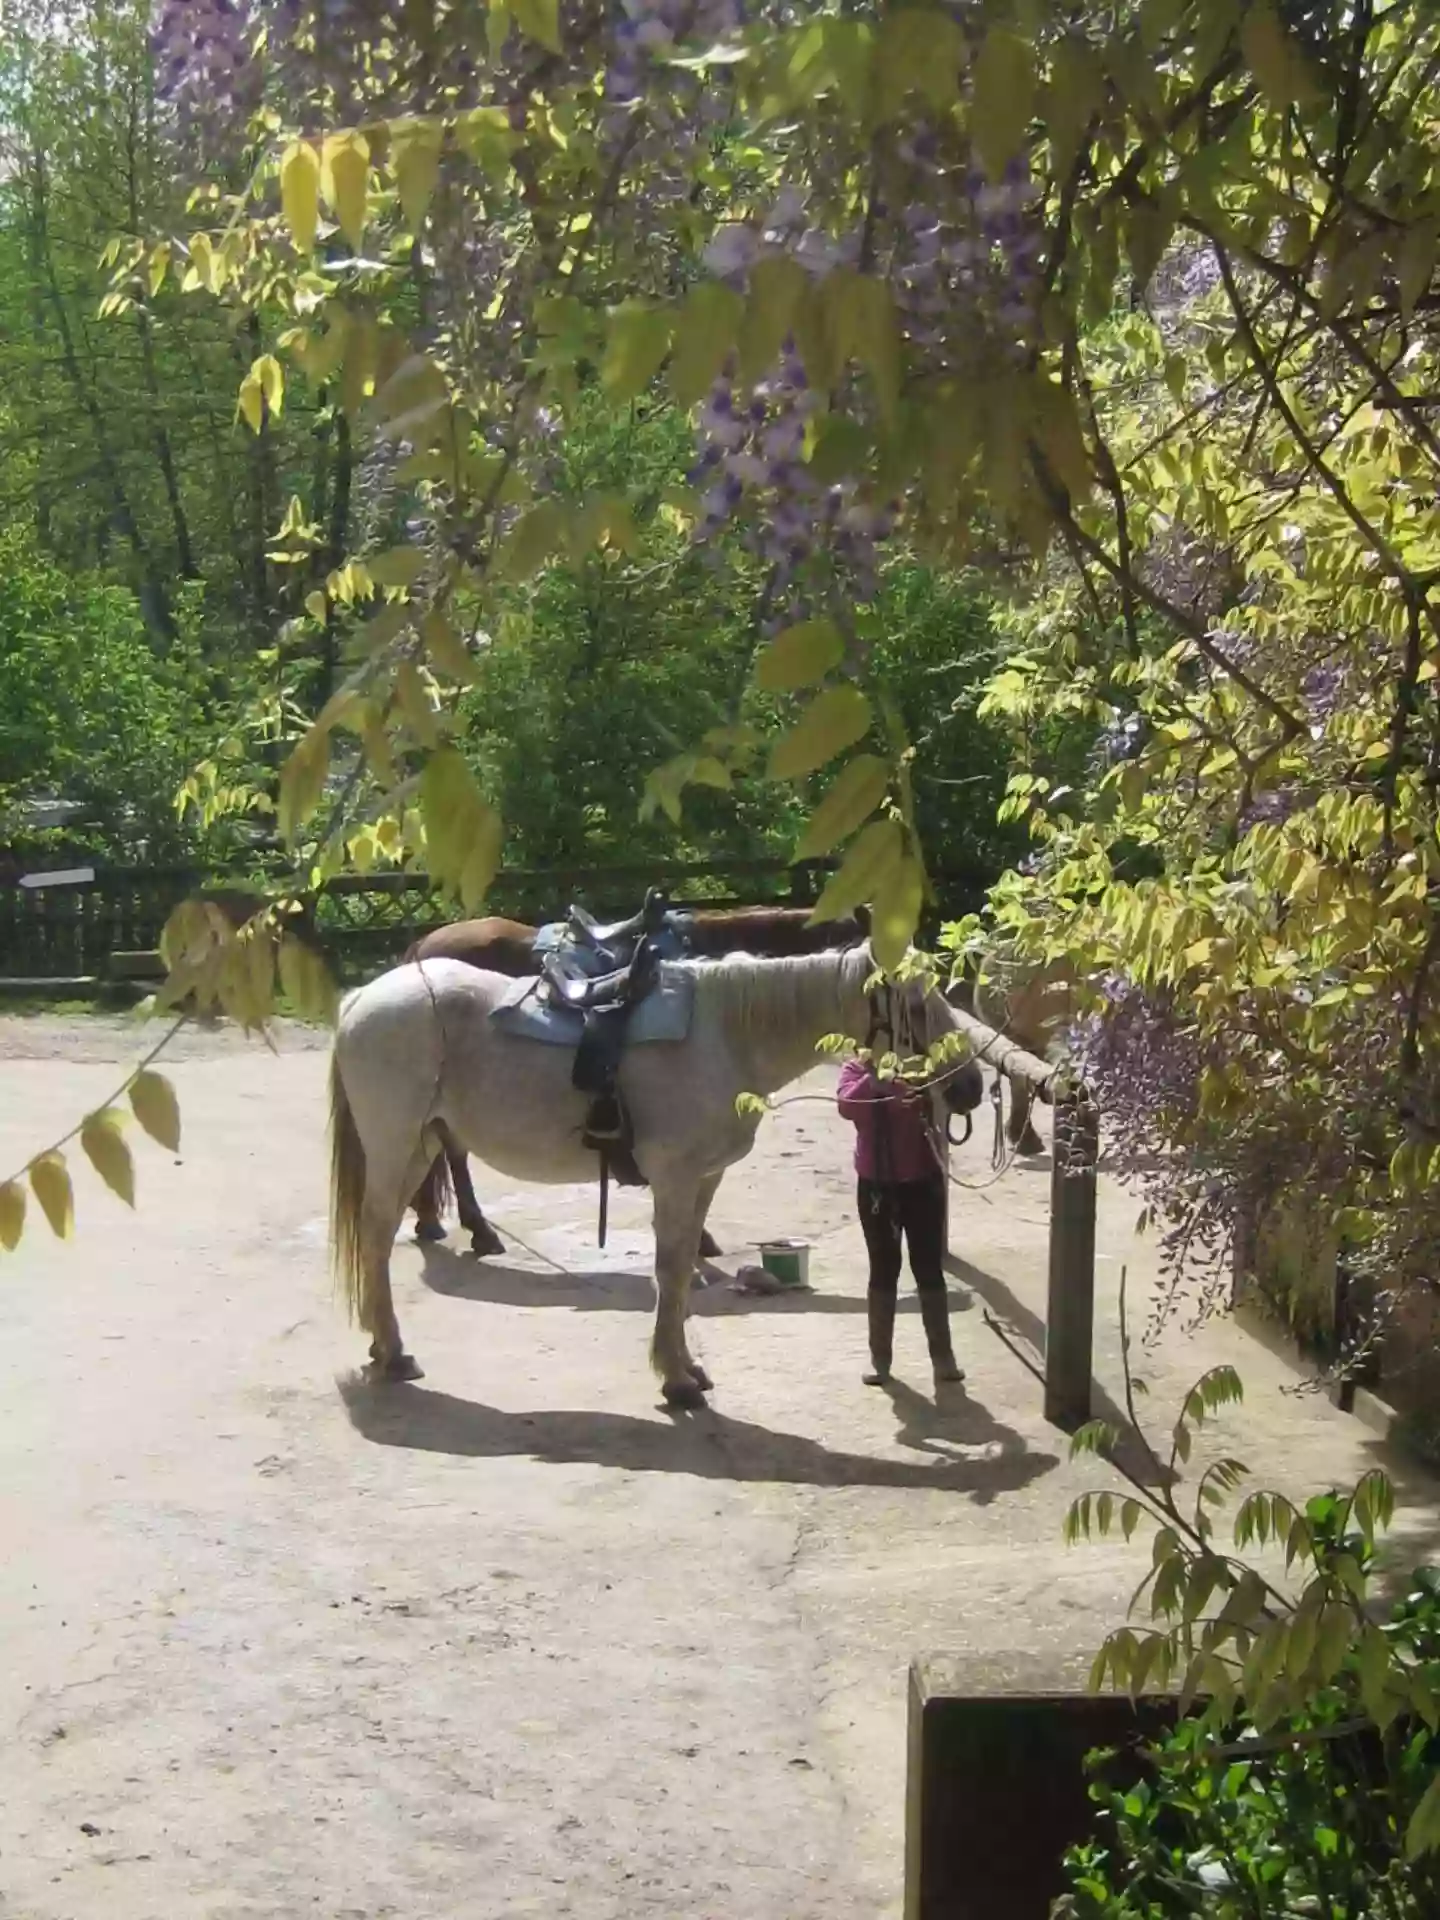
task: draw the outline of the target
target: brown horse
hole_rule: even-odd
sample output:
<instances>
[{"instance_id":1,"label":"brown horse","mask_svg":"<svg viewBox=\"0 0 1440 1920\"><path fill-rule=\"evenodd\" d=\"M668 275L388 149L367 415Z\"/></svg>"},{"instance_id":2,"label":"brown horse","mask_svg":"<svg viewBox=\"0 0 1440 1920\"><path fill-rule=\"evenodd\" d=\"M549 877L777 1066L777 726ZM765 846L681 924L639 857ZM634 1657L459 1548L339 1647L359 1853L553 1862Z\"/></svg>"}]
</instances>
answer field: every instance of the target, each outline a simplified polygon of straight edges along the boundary
<instances>
[{"instance_id":1,"label":"brown horse","mask_svg":"<svg viewBox=\"0 0 1440 1920\"><path fill-rule=\"evenodd\" d=\"M787 957L852 945L865 937L869 929L863 914L811 927L808 908L753 907L689 912L682 905L675 910L686 914L690 956L709 959L739 952L767 958ZM401 963L441 959L457 960L483 970L517 978L538 975L540 968L533 954L538 928L494 915L439 927L412 944ZM443 1151L435 1160L412 1201L418 1240L437 1240L446 1236L441 1214L448 1190L454 1194L461 1228L470 1234L472 1250L478 1256L505 1252L504 1243L484 1216L470 1180L467 1153L437 1124ZM699 1248L703 1257L714 1258L721 1250L706 1230Z\"/></svg>"}]
</instances>

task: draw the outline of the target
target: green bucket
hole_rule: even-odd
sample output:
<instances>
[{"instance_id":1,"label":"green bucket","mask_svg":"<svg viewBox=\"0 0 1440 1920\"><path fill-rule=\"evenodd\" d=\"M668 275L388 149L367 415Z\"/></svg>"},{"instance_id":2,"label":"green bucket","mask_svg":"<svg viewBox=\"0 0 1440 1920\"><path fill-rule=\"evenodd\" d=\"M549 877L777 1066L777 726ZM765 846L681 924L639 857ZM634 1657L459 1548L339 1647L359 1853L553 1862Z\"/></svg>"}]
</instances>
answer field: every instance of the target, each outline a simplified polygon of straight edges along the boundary
<instances>
[{"instance_id":1,"label":"green bucket","mask_svg":"<svg viewBox=\"0 0 1440 1920\"><path fill-rule=\"evenodd\" d=\"M809 1267L811 1243L799 1239L780 1239L761 1243L759 1250L762 1266L783 1288L804 1289L809 1288Z\"/></svg>"}]
</instances>

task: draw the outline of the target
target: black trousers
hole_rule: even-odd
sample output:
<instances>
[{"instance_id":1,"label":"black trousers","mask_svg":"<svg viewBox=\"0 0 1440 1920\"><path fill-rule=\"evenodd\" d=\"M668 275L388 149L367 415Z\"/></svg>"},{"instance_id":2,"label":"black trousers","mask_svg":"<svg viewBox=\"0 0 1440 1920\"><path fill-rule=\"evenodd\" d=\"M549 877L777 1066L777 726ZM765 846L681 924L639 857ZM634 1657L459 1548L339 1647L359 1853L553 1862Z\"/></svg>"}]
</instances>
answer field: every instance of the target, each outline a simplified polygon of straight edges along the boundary
<instances>
[{"instance_id":1,"label":"black trousers","mask_svg":"<svg viewBox=\"0 0 1440 1920\"><path fill-rule=\"evenodd\" d=\"M946 1278L944 1273L946 1188L943 1174L937 1172L934 1178L916 1182L884 1183L859 1179L857 1195L859 1215L869 1254L869 1288L872 1293L895 1296L902 1265L902 1238L909 1257L910 1268L919 1292L946 1292Z\"/></svg>"}]
</instances>

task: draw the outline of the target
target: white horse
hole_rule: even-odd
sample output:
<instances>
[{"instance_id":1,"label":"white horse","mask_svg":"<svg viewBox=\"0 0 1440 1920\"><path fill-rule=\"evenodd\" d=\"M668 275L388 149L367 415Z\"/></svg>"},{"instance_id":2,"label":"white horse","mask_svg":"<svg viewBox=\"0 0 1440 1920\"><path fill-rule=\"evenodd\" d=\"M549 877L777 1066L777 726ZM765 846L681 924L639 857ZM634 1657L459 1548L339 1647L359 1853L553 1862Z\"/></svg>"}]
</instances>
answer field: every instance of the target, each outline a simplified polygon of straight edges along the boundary
<instances>
[{"instance_id":1,"label":"white horse","mask_svg":"<svg viewBox=\"0 0 1440 1920\"><path fill-rule=\"evenodd\" d=\"M390 1288L389 1255L407 1204L436 1153L433 1123L441 1121L463 1148L506 1177L566 1184L596 1179L596 1157L580 1140L589 1100L571 1086L572 1053L506 1033L489 1016L514 989L513 980L448 959L397 967L343 1000L332 1059L332 1255L353 1316L371 1337L372 1372L381 1377L414 1380L421 1372L403 1346ZM618 1080L633 1128L635 1158L653 1193L657 1303L651 1357L670 1405L697 1407L712 1384L686 1346L686 1306L706 1215L725 1170L750 1153L759 1120L736 1110L739 1093L774 1094L815 1064L816 1043L832 1032L864 1042L872 1025L866 983L875 968L867 946L800 957L669 963L661 975L693 974L693 1009L686 1039L635 1045L624 1053ZM954 1028L953 1013L943 998L915 984L891 991L904 1001L917 1035ZM958 1105L980 1088L979 1068L969 1061L946 1087Z\"/></svg>"}]
</instances>

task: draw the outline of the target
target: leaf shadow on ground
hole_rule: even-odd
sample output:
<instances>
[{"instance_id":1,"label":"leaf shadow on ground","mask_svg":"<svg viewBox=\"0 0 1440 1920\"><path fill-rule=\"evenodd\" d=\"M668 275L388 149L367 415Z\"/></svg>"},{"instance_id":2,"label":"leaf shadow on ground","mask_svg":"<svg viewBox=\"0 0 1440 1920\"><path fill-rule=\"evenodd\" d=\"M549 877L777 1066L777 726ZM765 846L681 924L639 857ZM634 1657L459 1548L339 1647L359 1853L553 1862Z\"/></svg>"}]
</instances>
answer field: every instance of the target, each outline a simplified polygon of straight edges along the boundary
<instances>
[{"instance_id":1,"label":"leaf shadow on ground","mask_svg":"<svg viewBox=\"0 0 1440 1920\"><path fill-rule=\"evenodd\" d=\"M983 1453L971 1456L952 1451L928 1466L836 1450L814 1440L734 1418L711 1408L692 1414L649 1418L587 1410L505 1410L422 1386L377 1383L353 1373L338 1383L351 1423L364 1438L379 1445L472 1458L526 1457L554 1465L589 1464L630 1472L665 1472L712 1479L807 1486L870 1487L947 1492L987 1504L999 1495L1020 1490L1059 1464L1057 1455L1032 1451L1020 1436L972 1406L971 1419L984 1419L987 1435Z\"/></svg>"}]
</instances>

